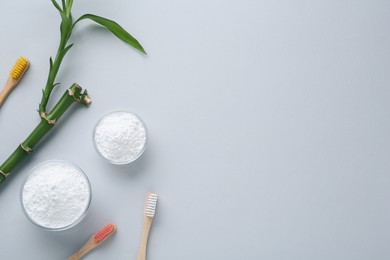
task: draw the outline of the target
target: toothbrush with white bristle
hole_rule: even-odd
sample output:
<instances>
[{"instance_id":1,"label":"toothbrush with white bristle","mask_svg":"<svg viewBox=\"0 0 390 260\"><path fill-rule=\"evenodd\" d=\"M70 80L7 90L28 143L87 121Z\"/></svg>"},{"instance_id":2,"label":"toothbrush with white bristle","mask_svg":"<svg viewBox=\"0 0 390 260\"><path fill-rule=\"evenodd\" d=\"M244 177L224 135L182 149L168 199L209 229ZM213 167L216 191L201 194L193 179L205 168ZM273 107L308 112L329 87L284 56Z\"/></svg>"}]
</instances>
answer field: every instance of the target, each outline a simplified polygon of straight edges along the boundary
<instances>
[{"instance_id":1,"label":"toothbrush with white bristle","mask_svg":"<svg viewBox=\"0 0 390 260\"><path fill-rule=\"evenodd\" d=\"M144 222L141 242L137 258L137 260L146 260L146 255L148 238L150 230L152 224L156 209L157 202L158 198L156 193L148 192L146 196L145 207L144 218Z\"/></svg>"}]
</instances>

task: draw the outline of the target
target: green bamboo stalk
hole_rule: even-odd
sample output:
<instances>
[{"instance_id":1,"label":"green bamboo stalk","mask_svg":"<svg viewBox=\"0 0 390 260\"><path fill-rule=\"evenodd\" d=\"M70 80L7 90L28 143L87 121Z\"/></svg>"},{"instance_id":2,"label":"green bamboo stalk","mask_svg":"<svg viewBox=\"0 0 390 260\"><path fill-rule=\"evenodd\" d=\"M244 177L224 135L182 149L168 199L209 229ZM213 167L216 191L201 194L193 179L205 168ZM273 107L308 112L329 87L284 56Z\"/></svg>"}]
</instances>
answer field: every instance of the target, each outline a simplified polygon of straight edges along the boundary
<instances>
[{"instance_id":1,"label":"green bamboo stalk","mask_svg":"<svg viewBox=\"0 0 390 260\"><path fill-rule=\"evenodd\" d=\"M88 19L105 27L117 37L136 49L142 53L146 53L139 42L116 22L106 18L91 14L85 14L80 17L73 23L71 11L73 4L73 0L61 0L62 7L58 4L56 0L50 0L58 11L61 17L60 34L60 41L57 53L54 59L50 58L50 66L47 80L38 109L41 120L37 127L31 133L23 143L15 149L15 150L0 167L0 185L4 182L10 172L14 170L16 166L20 163L34 150L36 146L53 127L57 121L75 101L85 105L89 105L91 101L88 96L87 91L81 92L82 90L77 84L73 84L66 92L50 112L46 113L46 108L52 91L56 85L55 81L63 59L73 45L68 43L74 28L80 21Z\"/></svg>"},{"instance_id":2,"label":"green bamboo stalk","mask_svg":"<svg viewBox=\"0 0 390 260\"><path fill-rule=\"evenodd\" d=\"M72 104L76 102L88 105L91 103L86 91L83 94L81 87L75 83L63 94L63 95L56 105L53 108L46 116L45 118L42 118L40 122L37 126L31 133L24 142L21 143L8 158L0 167L0 184L2 184L6 179L9 173L35 149L37 145L50 131L55 125L60 118L67 110Z\"/></svg>"},{"instance_id":3,"label":"green bamboo stalk","mask_svg":"<svg viewBox=\"0 0 390 260\"><path fill-rule=\"evenodd\" d=\"M54 61L50 57L50 65L48 77L38 109L40 116L44 116L46 113L46 107L50 97L52 91L55 86L55 81L63 59L66 54L73 45L73 44L66 46L72 32L72 18L66 16L62 14L61 30L59 46ZM62 13L62 11L59 12Z\"/></svg>"}]
</instances>

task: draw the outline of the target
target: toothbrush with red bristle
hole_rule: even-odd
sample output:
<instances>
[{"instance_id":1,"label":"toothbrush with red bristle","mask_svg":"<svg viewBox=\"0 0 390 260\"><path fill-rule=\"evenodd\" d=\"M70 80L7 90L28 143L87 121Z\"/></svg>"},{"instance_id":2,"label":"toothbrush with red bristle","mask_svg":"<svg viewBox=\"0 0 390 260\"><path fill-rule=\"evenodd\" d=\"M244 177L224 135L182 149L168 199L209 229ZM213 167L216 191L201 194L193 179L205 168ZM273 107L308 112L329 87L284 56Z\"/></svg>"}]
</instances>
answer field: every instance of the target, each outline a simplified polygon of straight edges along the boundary
<instances>
[{"instance_id":1,"label":"toothbrush with red bristle","mask_svg":"<svg viewBox=\"0 0 390 260\"><path fill-rule=\"evenodd\" d=\"M148 239L149 234L153 220L155 214L157 203L158 198L157 194L150 192L148 192L146 196L145 208L144 215L144 222L140 247L138 253L137 260L146 260L147 245Z\"/></svg>"},{"instance_id":2,"label":"toothbrush with red bristle","mask_svg":"<svg viewBox=\"0 0 390 260\"><path fill-rule=\"evenodd\" d=\"M78 251L68 258L68 260L76 260L80 259L87 253L93 249L100 245L109 237L116 231L116 227L113 223L109 223L100 230L93 235Z\"/></svg>"},{"instance_id":3,"label":"toothbrush with red bristle","mask_svg":"<svg viewBox=\"0 0 390 260\"><path fill-rule=\"evenodd\" d=\"M3 89L1 90L0 95L0 106L2 105L8 96L11 92L17 85L21 79L28 68L30 63L28 59L22 56L18 58L10 72L9 78L8 79Z\"/></svg>"}]
</instances>

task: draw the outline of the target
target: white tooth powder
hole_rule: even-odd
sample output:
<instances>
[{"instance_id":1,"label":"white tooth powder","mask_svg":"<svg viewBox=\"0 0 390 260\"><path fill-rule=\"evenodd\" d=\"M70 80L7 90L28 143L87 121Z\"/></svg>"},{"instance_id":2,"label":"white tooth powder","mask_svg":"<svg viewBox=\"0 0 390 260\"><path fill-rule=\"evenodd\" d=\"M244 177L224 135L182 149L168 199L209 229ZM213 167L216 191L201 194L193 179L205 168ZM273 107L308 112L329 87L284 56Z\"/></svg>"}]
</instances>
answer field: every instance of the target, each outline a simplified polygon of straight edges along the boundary
<instances>
[{"instance_id":1,"label":"white tooth powder","mask_svg":"<svg viewBox=\"0 0 390 260\"><path fill-rule=\"evenodd\" d=\"M91 192L89 182L84 173L77 167L62 161L49 161L40 165L33 169L27 178L22 189L22 202L25 213L32 221L38 225L48 229L61 229L69 227L78 222L88 209L91 197Z\"/></svg>"},{"instance_id":2,"label":"white tooth powder","mask_svg":"<svg viewBox=\"0 0 390 260\"><path fill-rule=\"evenodd\" d=\"M126 112L114 112L105 116L98 124L95 129L94 138L95 146L100 155L112 163L117 164L125 164L133 161L139 157L142 153L144 151L147 140L147 132L144 124L139 117L132 113Z\"/></svg>"}]
</instances>

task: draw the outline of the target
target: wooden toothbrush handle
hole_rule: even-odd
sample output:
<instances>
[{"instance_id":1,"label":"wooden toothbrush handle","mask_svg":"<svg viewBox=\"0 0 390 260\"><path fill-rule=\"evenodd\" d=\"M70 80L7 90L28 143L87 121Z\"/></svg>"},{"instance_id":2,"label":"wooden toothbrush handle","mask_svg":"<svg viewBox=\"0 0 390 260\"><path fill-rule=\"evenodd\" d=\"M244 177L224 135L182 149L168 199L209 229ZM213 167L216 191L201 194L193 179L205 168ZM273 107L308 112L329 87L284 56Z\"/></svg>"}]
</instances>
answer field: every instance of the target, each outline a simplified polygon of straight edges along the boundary
<instances>
[{"instance_id":1,"label":"wooden toothbrush handle","mask_svg":"<svg viewBox=\"0 0 390 260\"><path fill-rule=\"evenodd\" d=\"M137 260L146 260L147 245L149 233L150 231L153 219L153 218L145 216L144 221L141 243L139 249L137 257Z\"/></svg>"},{"instance_id":2,"label":"wooden toothbrush handle","mask_svg":"<svg viewBox=\"0 0 390 260\"><path fill-rule=\"evenodd\" d=\"M78 251L68 258L68 260L78 260L87 253L91 250L96 247L96 244L93 237L91 237Z\"/></svg>"},{"instance_id":3,"label":"wooden toothbrush handle","mask_svg":"<svg viewBox=\"0 0 390 260\"><path fill-rule=\"evenodd\" d=\"M11 92L15 87L17 82L17 80L16 80L11 77L9 77L3 89L1 90L0 95L0 107L4 102L5 100Z\"/></svg>"}]
</instances>

